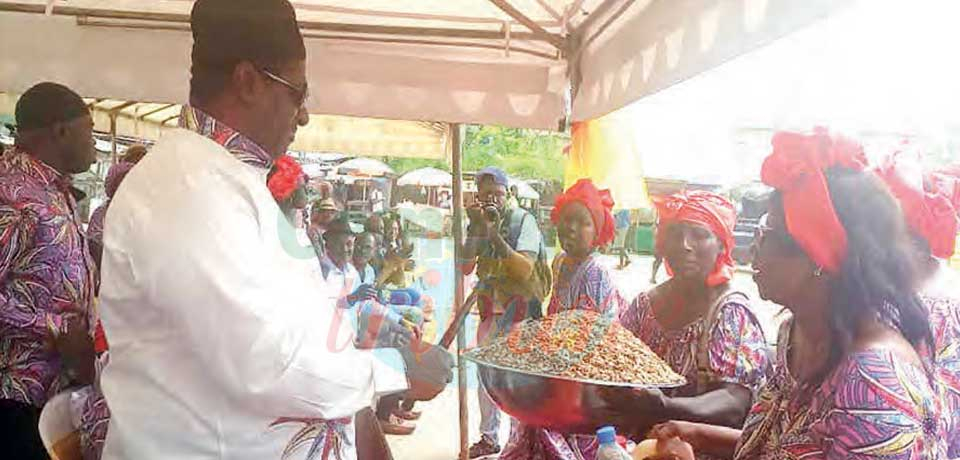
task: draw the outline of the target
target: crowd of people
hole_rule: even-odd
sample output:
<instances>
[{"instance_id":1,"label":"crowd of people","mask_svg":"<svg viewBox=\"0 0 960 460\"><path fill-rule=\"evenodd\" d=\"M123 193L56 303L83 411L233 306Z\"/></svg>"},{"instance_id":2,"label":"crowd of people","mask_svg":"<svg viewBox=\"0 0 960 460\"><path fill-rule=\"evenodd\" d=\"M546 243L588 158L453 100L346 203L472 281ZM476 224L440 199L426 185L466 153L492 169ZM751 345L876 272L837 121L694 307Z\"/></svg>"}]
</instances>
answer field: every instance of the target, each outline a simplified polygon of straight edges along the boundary
<instances>
[{"instance_id":1,"label":"crowd of people","mask_svg":"<svg viewBox=\"0 0 960 460\"><path fill-rule=\"evenodd\" d=\"M763 299L781 306L790 313L780 330L776 347L769 349L749 296L732 288L735 208L725 197L709 192L681 192L657 203L659 218L656 247L671 277L628 302L620 296L607 267L596 262L599 248L613 239L615 222L610 195L584 179L559 196L553 214L563 252L553 261L553 284L547 315L575 307L614 317L688 381L676 390L608 389L603 392L606 420L637 441L649 436L657 440L655 459L951 459L960 457L960 283L944 262L954 254L960 216L960 178L946 171L925 171L916 152L894 151L879 165L868 164L862 145L818 127L810 133L782 132L774 136L770 155L763 164L762 180L774 190L754 243L754 278ZM596 437L556 432L515 422L500 458L572 460L597 457ZM484 432L482 440L471 448L470 457L479 458L501 450L498 441Z\"/></svg>"},{"instance_id":2,"label":"crowd of people","mask_svg":"<svg viewBox=\"0 0 960 460\"><path fill-rule=\"evenodd\" d=\"M450 353L421 339L430 314L423 294L406 283L413 250L398 217L387 212L353 217L339 209L327 185L310 204L303 170L285 152L307 117L306 52L292 6L285 0L197 0L191 15L193 42L189 104L183 108L180 124L149 150L133 146L110 170L105 184L107 200L85 229L77 210L81 197L69 179L95 163L92 118L81 97L63 85L45 82L26 90L16 105L16 145L0 157L0 442L13 459L49 458L38 428L44 408L58 400L69 407L84 459L259 458L360 459L390 458L382 434L410 435L420 414L414 404L435 398L453 378ZM733 288L735 207L725 197L709 192L682 192L658 202L657 250L670 277L632 300L622 297L599 251L614 240L618 226L612 196L584 178L559 195L552 213L562 252L549 262L537 219L512 200L506 173L492 166L476 173L477 199L466 209L469 220L459 266L478 277L479 345L509 333L519 321L576 309L592 310L625 326L689 382L673 390L610 388L603 393L608 421L633 439L658 439L656 459L960 459L960 294L956 280L943 261L953 255L960 222L960 178L947 172L925 171L907 148L872 166L858 143L820 128L808 133L776 133L760 176L774 191L755 240L753 269L761 297L788 310L774 349L768 348L750 296ZM597 458L596 437L529 426L511 418L510 439L500 440L501 412L482 384L478 388L481 439L465 453L471 458L578 460Z\"/></svg>"}]
</instances>

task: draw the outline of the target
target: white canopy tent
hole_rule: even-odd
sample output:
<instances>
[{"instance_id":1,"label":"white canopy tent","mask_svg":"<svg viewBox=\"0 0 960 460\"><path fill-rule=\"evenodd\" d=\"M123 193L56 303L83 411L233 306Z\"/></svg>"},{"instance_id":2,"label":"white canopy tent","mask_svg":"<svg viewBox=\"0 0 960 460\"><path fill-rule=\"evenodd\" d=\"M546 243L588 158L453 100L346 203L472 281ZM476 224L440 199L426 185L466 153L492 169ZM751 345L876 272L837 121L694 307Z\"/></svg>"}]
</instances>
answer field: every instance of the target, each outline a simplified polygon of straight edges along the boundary
<instances>
[{"instance_id":1,"label":"white canopy tent","mask_svg":"<svg viewBox=\"0 0 960 460\"><path fill-rule=\"evenodd\" d=\"M425 167L408 172L397 180L397 186L443 187L450 187L452 184L452 176L449 172L430 167Z\"/></svg>"},{"instance_id":2,"label":"white canopy tent","mask_svg":"<svg viewBox=\"0 0 960 460\"><path fill-rule=\"evenodd\" d=\"M462 183L459 122L561 130L569 121L596 118L804 26L855 0L293 0L308 46L307 76L313 90L307 106L311 113L452 123L445 145L452 152L455 240L462 241ZM0 92L21 93L40 80L58 81L91 98L170 104L185 103L190 65L189 0L0 0ZM461 454L466 455L466 382L462 358L459 367ZM457 272L454 306L464 303L463 274ZM465 335L457 335L458 348L464 349ZM454 257L458 259L461 245L456 244Z\"/></svg>"},{"instance_id":3,"label":"white canopy tent","mask_svg":"<svg viewBox=\"0 0 960 460\"><path fill-rule=\"evenodd\" d=\"M295 151L318 152L348 152L352 155L365 156L382 156L445 159L445 146L446 126L439 123L419 121L389 120L331 115L321 115L311 114L309 123L298 130L296 139L289 149ZM157 141L164 130L177 126L182 105L170 103L130 102L113 99L86 99L93 115L96 131L114 133L119 137ZM0 114L13 114L18 94L0 93Z\"/></svg>"},{"instance_id":4,"label":"white canopy tent","mask_svg":"<svg viewBox=\"0 0 960 460\"><path fill-rule=\"evenodd\" d=\"M521 179L511 178L509 180L509 184L511 187L516 186L517 190L518 198L522 199L539 200L541 195L531 186L525 181Z\"/></svg>"},{"instance_id":5,"label":"white canopy tent","mask_svg":"<svg viewBox=\"0 0 960 460\"><path fill-rule=\"evenodd\" d=\"M792 31L854 0L442 0L293 0L308 46L308 77L314 90L308 106L312 113L410 120L434 120L557 129L568 121L595 118ZM0 0L0 91L19 93L40 80L63 82L86 97L167 104L182 103L186 100L191 40L189 29L190 0Z\"/></svg>"},{"instance_id":6,"label":"white canopy tent","mask_svg":"<svg viewBox=\"0 0 960 460\"><path fill-rule=\"evenodd\" d=\"M385 176L391 176L395 174L392 168L386 164L378 160L369 158L360 157L351 159L344 162L337 166L338 173L342 175L348 175L364 177Z\"/></svg>"}]
</instances>

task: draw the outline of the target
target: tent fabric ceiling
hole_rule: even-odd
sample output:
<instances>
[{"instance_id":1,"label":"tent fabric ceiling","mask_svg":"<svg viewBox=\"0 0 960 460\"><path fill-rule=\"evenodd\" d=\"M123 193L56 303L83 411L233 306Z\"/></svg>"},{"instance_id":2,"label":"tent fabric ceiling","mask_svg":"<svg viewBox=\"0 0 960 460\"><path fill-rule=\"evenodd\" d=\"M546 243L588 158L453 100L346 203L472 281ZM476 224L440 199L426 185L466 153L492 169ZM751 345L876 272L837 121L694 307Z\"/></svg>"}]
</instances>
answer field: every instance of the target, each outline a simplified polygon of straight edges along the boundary
<instances>
[{"instance_id":1,"label":"tent fabric ceiling","mask_svg":"<svg viewBox=\"0 0 960 460\"><path fill-rule=\"evenodd\" d=\"M633 8L599 12L585 24L576 37L581 44L572 84L580 90L573 102L572 112L577 121L597 118L642 97L694 76L823 18L856 2L852 0L744 0L728 1L674 0L668 1L638 0Z\"/></svg>"},{"instance_id":2,"label":"tent fabric ceiling","mask_svg":"<svg viewBox=\"0 0 960 460\"><path fill-rule=\"evenodd\" d=\"M292 0L300 21L422 27L441 25L496 30L505 22L520 23L488 0L457 0L451 1L419 0ZM178 16L187 18L194 0L58 0L53 2L53 14L62 9L68 11L73 8L132 13L148 13L173 17ZM564 16L569 15L570 24L575 25L585 17L583 13L593 10L602 0L511 0L510 4L529 18L544 27L559 30ZM38 4L46 7L47 0L6 1L11 4ZM569 12L576 7L577 11Z\"/></svg>"},{"instance_id":3,"label":"tent fabric ceiling","mask_svg":"<svg viewBox=\"0 0 960 460\"><path fill-rule=\"evenodd\" d=\"M313 95L307 103L311 113L395 119L494 124L549 129L562 128L567 121L591 118L611 112L647 94L688 77L804 25L853 0L553 0L293 0L308 47L308 75ZM0 0L0 91L18 93L40 80L56 80L71 86L86 97L162 103L182 103L186 99L191 41L188 19L192 0Z\"/></svg>"}]
</instances>

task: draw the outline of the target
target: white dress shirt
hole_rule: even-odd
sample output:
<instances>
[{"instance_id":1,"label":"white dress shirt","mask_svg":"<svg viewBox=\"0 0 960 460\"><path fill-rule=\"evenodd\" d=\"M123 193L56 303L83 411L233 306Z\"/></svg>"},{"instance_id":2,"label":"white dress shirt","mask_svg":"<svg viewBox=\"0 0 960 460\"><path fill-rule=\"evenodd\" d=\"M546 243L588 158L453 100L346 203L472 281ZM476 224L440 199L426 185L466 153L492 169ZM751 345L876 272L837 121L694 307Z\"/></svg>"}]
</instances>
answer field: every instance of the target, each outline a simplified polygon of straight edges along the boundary
<instances>
[{"instance_id":1,"label":"white dress shirt","mask_svg":"<svg viewBox=\"0 0 960 460\"><path fill-rule=\"evenodd\" d=\"M339 429L345 437L340 455L354 459L352 415L381 395L407 389L402 360L395 350L360 351L353 347L351 326L331 299L315 269L316 259L291 256L278 235L291 231L264 183L266 171L241 162L220 145L194 132L178 129L167 133L126 178L106 217L100 310L112 357L102 374L102 388L112 413L103 459L156 459L320 459L307 453L331 431L323 420L346 419ZM296 437L304 429L307 438Z\"/></svg>"}]
</instances>

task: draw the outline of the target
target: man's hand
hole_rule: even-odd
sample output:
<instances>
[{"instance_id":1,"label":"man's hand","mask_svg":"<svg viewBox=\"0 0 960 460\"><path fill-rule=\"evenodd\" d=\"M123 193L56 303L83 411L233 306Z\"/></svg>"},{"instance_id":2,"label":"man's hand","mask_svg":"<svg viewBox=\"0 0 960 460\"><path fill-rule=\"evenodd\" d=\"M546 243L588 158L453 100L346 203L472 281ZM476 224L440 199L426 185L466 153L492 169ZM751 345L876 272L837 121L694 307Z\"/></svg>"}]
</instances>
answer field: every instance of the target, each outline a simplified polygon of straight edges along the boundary
<instances>
[{"instance_id":1,"label":"man's hand","mask_svg":"<svg viewBox=\"0 0 960 460\"><path fill-rule=\"evenodd\" d=\"M404 398L413 400L426 401L434 399L453 379L453 371L454 361L451 354L435 345L421 344L416 347L404 347L400 351L406 366L406 373L410 386L409 390L404 394Z\"/></svg>"},{"instance_id":2,"label":"man's hand","mask_svg":"<svg viewBox=\"0 0 960 460\"><path fill-rule=\"evenodd\" d=\"M502 216L498 214L497 218L493 220L487 220L485 217L482 221L482 224L486 226L486 234L488 238L498 238L502 239L499 231L501 222Z\"/></svg>"},{"instance_id":3,"label":"man's hand","mask_svg":"<svg viewBox=\"0 0 960 460\"><path fill-rule=\"evenodd\" d=\"M483 220L481 203L475 200L471 205L465 208L467 215L468 219L472 222L479 222Z\"/></svg>"},{"instance_id":4,"label":"man's hand","mask_svg":"<svg viewBox=\"0 0 960 460\"><path fill-rule=\"evenodd\" d=\"M402 319L400 324L393 326L393 330L396 334L396 338L395 340L397 348L407 348L413 346L414 349L421 347L421 341L423 336L423 332L421 328L415 324L405 319Z\"/></svg>"},{"instance_id":5,"label":"man's hand","mask_svg":"<svg viewBox=\"0 0 960 460\"><path fill-rule=\"evenodd\" d=\"M76 383L85 384L92 384L95 378L95 363L96 355L92 338L90 337L87 322L82 318L72 317L66 320L64 332L52 336L52 344L55 350L60 354L64 368Z\"/></svg>"},{"instance_id":6,"label":"man's hand","mask_svg":"<svg viewBox=\"0 0 960 460\"><path fill-rule=\"evenodd\" d=\"M410 347L413 342L413 334L408 331L403 332L398 332L394 335L393 344L392 343L393 348L405 348Z\"/></svg>"},{"instance_id":7,"label":"man's hand","mask_svg":"<svg viewBox=\"0 0 960 460\"><path fill-rule=\"evenodd\" d=\"M362 284L348 297L348 301L352 304L358 301L373 300L378 300L378 292L376 288L372 285L368 284Z\"/></svg>"},{"instance_id":8,"label":"man's hand","mask_svg":"<svg viewBox=\"0 0 960 460\"><path fill-rule=\"evenodd\" d=\"M421 327L414 323L406 319L402 319L401 324L404 328L404 330L411 334L411 337L417 341L422 340L423 336L423 332Z\"/></svg>"},{"instance_id":9,"label":"man's hand","mask_svg":"<svg viewBox=\"0 0 960 460\"><path fill-rule=\"evenodd\" d=\"M472 205L466 208L469 224L467 230L467 235L471 237L480 238L486 238L490 236L490 226L483 214L483 209L480 202L474 202Z\"/></svg>"}]
</instances>

